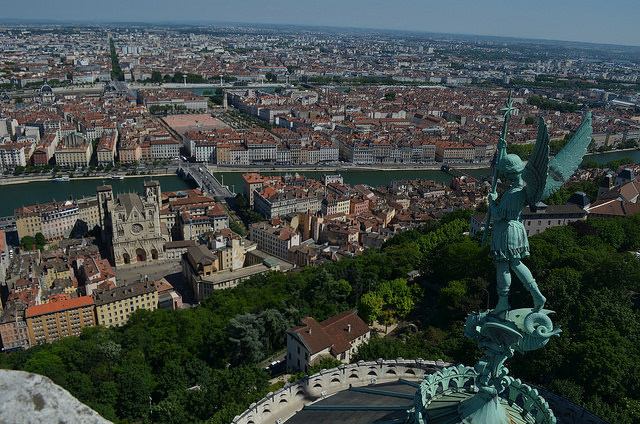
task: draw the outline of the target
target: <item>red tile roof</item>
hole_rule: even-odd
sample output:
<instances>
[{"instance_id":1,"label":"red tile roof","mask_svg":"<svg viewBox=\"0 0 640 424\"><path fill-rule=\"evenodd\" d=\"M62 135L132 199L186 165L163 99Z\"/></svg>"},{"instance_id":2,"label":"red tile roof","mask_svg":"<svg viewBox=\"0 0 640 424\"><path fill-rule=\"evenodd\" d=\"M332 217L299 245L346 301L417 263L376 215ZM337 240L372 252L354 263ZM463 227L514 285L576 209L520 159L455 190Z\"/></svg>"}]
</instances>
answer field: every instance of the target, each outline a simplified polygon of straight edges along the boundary
<instances>
[{"instance_id":1,"label":"red tile roof","mask_svg":"<svg viewBox=\"0 0 640 424\"><path fill-rule=\"evenodd\" d=\"M26 318L63 311L65 310L78 308L94 304L94 299L90 296L84 296L75 298L34 306L28 308L26 314Z\"/></svg>"},{"instance_id":2,"label":"red tile roof","mask_svg":"<svg viewBox=\"0 0 640 424\"><path fill-rule=\"evenodd\" d=\"M351 342L370 331L366 323L358 316L354 312L346 311L319 323L313 317L306 317L301 320L304 325L292 328L288 331L294 332L299 334L309 348L312 355L330 347L337 353L341 353L351 348Z\"/></svg>"}]
</instances>

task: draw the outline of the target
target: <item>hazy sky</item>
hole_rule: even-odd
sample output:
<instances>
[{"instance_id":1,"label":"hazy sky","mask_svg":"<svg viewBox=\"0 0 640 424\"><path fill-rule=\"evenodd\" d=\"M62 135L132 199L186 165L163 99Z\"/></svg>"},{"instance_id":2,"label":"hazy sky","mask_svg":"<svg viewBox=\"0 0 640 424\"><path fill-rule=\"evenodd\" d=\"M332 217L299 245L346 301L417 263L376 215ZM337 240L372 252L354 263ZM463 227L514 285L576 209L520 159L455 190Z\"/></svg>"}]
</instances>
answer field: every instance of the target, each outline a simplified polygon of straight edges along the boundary
<instances>
[{"instance_id":1,"label":"hazy sky","mask_svg":"<svg viewBox=\"0 0 640 424\"><path fill-rule=\"evenodd\" d=\"M637 26L640 15L640 0L527 0L496 1L492 0L233 0L112 0L107 1L87 0L5 0L0 19L21 19L89 21L148 22L177 21L266 23L412 30L434 32L489 35L620 44L640 46L640 31Z\"/></svg>"}]
</instances>

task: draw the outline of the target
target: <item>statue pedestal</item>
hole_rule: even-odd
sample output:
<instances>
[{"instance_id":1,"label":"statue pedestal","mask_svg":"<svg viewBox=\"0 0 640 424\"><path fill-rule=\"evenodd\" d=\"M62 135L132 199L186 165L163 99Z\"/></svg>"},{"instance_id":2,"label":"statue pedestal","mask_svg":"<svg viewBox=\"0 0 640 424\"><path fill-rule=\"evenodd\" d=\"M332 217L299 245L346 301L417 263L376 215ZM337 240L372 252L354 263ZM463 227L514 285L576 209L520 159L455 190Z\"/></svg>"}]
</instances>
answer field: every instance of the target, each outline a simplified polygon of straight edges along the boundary
<instances>
[{"instance_id":1,"label":"statue pedestal","mask_svg":"<svg viewBox=\"0 0 640 424\"><path fill-rule=\"evenodd\" d=\"M495 424L511 424L512 422L503 406L502 405L498 396L492 396L483 392L481 392L468 399L460 403L457 408L459 417L464 424L488 423Z\"/></svg>"}]
</instances>

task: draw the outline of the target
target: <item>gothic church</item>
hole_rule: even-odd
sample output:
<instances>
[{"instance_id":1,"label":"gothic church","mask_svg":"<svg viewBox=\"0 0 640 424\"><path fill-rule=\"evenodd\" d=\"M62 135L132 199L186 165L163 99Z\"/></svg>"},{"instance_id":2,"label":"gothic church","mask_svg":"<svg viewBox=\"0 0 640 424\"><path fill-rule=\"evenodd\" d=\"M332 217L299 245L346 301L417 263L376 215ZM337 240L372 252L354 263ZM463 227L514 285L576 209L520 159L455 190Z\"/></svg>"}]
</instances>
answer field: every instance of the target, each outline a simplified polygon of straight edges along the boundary
<instances>
[{"instance_id":1,"label":"gothic church","mask_svg":"<svg viewBox=\"0 0 640 424\"><path fill-rule=\"evenodd\" d=\"M111 260L116 267L132 264L138 264L153 261L164 261L164 242L160 220L161 196L160 184L156 181L145 181L144 186L144 196L134 193L119 194L114 201L112 187L108 185L97 187L97 195L101 229L103 238L109 247Z\"/></svg>"}]
</instances>

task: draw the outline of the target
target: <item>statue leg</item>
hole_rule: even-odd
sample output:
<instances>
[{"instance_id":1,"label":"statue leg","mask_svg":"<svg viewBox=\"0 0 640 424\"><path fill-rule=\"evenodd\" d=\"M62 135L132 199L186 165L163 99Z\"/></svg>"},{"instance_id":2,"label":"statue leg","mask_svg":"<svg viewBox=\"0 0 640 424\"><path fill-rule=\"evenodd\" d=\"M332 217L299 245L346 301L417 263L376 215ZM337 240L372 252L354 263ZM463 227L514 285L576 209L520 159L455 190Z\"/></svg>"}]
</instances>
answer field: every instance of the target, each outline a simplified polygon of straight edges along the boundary
<instances>
[{"instance_id":1,"label":"statue leg","mask_svg":"<svg viewBox=\"0 0 640 424\"><path fill-rule=\"evenodd\" d=\"M534 304L534 311L540 311L544 306L546 302L546 298L541 293L536 283L536 282L527 266L518 259L511 260L511 267L517 276L522 282L524 286L532 295Z\"/></svg>"},{"instance_id":2,"label":"statue leg","mask_svg":"<svg viewBox=\"0 0 640 424\"><path fill-rule=\"evenodd\" d=\"M509 298L509 294L511 282L511 274L508 262L502 262L499 261L495 262L497 282L497 291L499 299L495 309L492 313L496 314L510 309Z\"/></svg>"}]
</instances>

